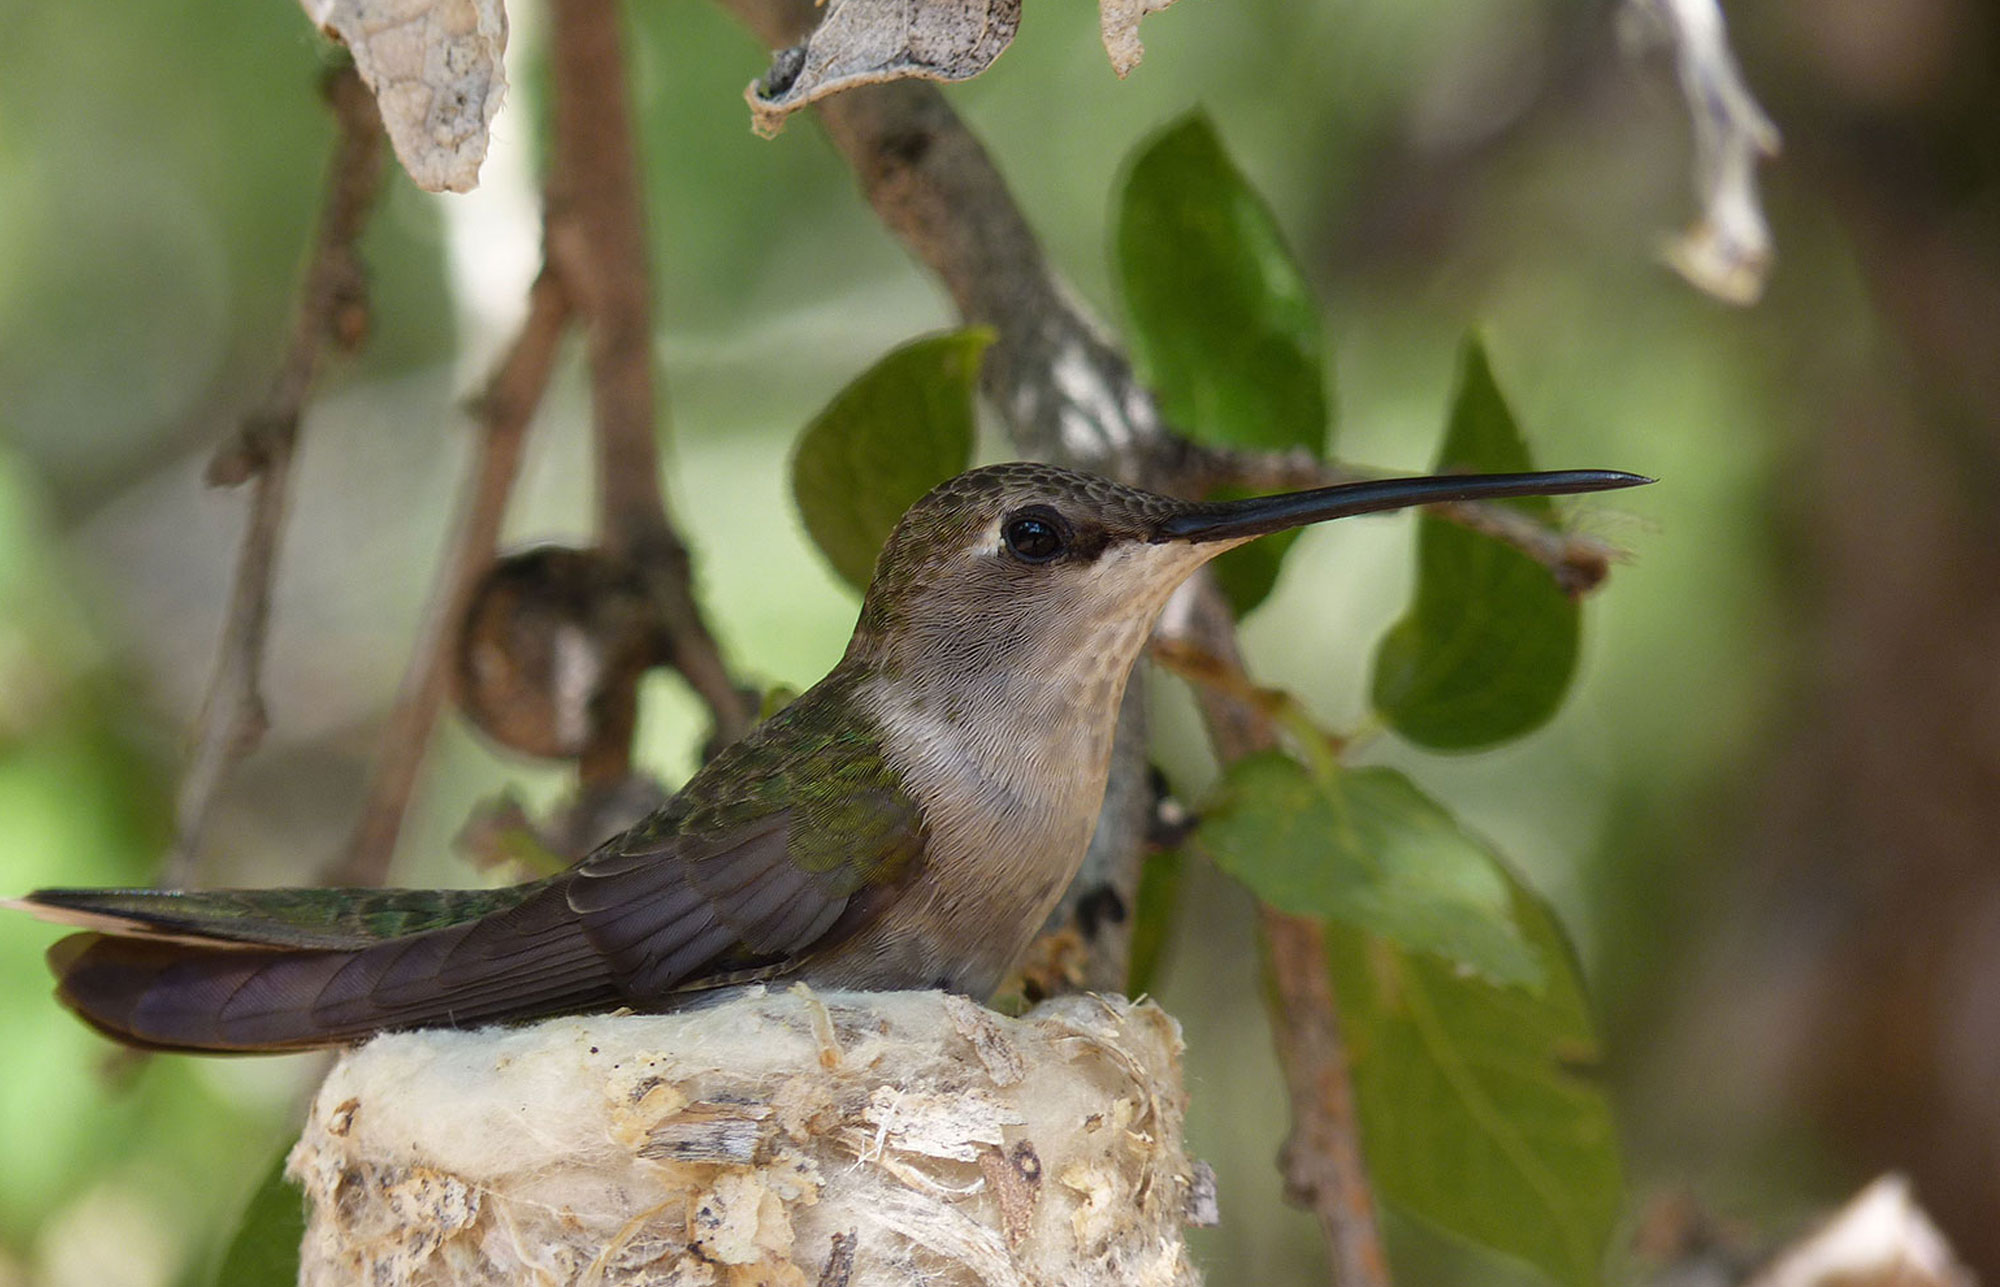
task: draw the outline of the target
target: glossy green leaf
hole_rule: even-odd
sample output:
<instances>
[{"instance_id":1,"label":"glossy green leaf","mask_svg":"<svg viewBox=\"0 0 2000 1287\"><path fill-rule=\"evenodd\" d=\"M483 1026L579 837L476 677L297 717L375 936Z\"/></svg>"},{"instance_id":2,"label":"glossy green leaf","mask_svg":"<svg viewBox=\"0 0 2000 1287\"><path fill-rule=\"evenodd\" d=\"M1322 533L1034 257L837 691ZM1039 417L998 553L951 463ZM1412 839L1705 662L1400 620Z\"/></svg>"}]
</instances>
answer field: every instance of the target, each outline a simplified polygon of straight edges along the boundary
<instances>
[{"instance_id":1,"label":"glossy green leaf","mask_svg":"<svg viewBox=\"0 0 2000 1287\"><path fill-rule=\"evenodd\" d=\"M1365 1155L1378 1196L1400 1209L1452 1234L1528 1263L1568 1287L1596 1287L1622 1206L1622 1167L1611 1108L1595 1073L1597 1047L1575 960L1552 913L1532 892L1509 878L1515 917L1544 964L1549 981L1539 994L1488 983L1366 932L1329 926L1329 960L1351 1060Z\"/></svg>"},{"instance_id":2,"label":"glossy green leaf","mask_svg":"<svg viewBox=\"0 0 2000 1287\"><path fill-rule=\"evenodd\" d=\"M298 1281L301 1243L305 1232L304 1194L284 1177L285 1153L281 1152L252 1196L212 1279L216 1287L290 1287Z\"/></svg>"},{"instance_id":3,"label":"glossy green leaf","mask_svg":"<svg viewBox=\"0 0 2000 1287\"><path fill-rule=\"evenodd\" d=\"M1200 442L1254 449L1326 451L1330 429L1320 310L1268 207L1231 161L1206 116L1194 112L1145 143L1128 171L1117 216L1115 253L1135 361L1170 422ZM1215 572L1240 615L1269 594L1290 535L1261 541L1218 559Z\"/></svg>"},{"instance_id":4,"label":"glossy green leaf","mask_svg":"<svg viewBox=\"0 0 2000 1287\"><path fill-rule=\"evenodd\" d=\"M1382 637L1374 660L1372 702L1396 731L1412 742L1437 750L1472 750L1520 736L1544 724L1559 707L1575 670L1580 634L1580 609L1539 563L1512 546L1427 513L1418 519L1416 591L1411 609ZM1466 345L1450 423L1437 463L1439 472L1516 472L1533 468L1525 442L1496 384L1483 349L1475 339ZM1552 522L1556 511L1550 498L1537 497L1497 502Z\"/></svg>"},{"instance_id":5,"label":"glossy green leaf","mask_svg":"<svg viewBox=\"0 0 2000 1287\"><path fill-rule=\"evenodd\" d=\"M1375 932L1413 951L1427 952L1498 983L1540 987L1543 964L1515 921L1507 876L1495 856L1401 774L1386 768L1337 769L1320 779L1282 753L1264 753L1236 762L1224 777L1218 801L1206 811L1194 840L1221 868L1249 886L1263 901L1292 914L1325 917Z\"/></svg>"},{"instance_id":6,"label":"glossy green leaf","mask_svg":"<svg viewBox=\"0 0 2000 1287\"><path fill-rule=\"evenodd\" d=\"M992 337L991 331L975 328L920 339L890 353L841 391L805 430L792 461L793 492L808 531L838 573L858 590L867 588L879 550L906 509L938 483L965 470L970 465L974 430L974 400L981 358Z\"/></svg>"}]
</instances>

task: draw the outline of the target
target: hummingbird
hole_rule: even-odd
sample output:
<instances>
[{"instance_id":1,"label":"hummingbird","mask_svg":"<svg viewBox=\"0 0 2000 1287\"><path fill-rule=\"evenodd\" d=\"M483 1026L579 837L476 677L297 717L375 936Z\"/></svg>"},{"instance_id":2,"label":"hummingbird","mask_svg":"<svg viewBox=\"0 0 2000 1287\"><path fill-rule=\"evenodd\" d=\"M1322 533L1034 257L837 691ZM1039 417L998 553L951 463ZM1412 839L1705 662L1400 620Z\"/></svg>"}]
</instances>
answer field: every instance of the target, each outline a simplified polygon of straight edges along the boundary
<instances>
[{"instance_id":1,"label":"hummingbird","mask_svg":"<svg viewBox=\"0 0 2000 1287\"><path fill-rule=\"evenodd\" d=\"M1116 714L1130 675L1170 594L1213 557L1257 537L1335 518L1440 502L1603 491L1652 481L1606 470L1372 480L1218 503L1177 499L1046 464L1015 462L975 469L944 482L911 506L884 545L843 658L821 681L703 766L665 806L552 877L500 889L38 890L12 905L80 930L49 949L59 1000L101 1032L135 1047L202 1052L278 1051L345 1043L388 1029L476 1025L623 1007L668 1010L707 990L756 981L802 979L817 987L872 990L940 988L984 999L1022 956L1079 868L1105 791Z\"/></svg>"}]
</instances>

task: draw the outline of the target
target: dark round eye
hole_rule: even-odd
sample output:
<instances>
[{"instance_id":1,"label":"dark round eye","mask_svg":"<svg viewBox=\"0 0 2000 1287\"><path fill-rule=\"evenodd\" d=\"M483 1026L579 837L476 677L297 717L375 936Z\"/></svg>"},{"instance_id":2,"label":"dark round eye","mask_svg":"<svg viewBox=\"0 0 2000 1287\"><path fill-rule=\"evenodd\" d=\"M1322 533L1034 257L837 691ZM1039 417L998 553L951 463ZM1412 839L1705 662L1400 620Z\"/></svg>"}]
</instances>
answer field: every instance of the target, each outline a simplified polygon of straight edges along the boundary
<instances>
[{"instance_id":1,"label":"dark round eye","mask_svg":"<svg viewBox=\"0 0 2000 1287\"><path fill-rule=\"evenodd\" d=\"M1019 515L1007 520L1003 527L1003 538L1009 552L1022 561L1034 564L1049 562L1065 553L1066 543L1063 531L1052 519L1029 515Z\"/></svg>"}]
</instances>

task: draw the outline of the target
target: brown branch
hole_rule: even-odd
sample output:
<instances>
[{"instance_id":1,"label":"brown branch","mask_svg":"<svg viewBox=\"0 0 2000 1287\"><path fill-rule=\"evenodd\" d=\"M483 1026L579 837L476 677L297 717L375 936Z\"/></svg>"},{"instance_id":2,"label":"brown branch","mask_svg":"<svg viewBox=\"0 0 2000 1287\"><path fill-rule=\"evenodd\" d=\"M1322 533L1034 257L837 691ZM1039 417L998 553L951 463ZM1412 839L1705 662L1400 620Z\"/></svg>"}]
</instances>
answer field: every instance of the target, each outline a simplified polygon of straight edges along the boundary
<instances>
[{"instance_id":1,"label":"brown branch","mask_svg":"<svg viewBox=\"0 0 2000 1287\"><path fill-rule=\"evenodd\" d=\"M526 320L472 406L480 425L474 460L454 539L440 571L429 614L382 733L358 825L342 860L328 875L329 884L378 885L385 881L435 723L446 699L458 635L476 585L495 557L507 503L517 477L528 426L544 395L571 313L569 300L556 276L545 269L531 287Z\"/></svg>"},{"instance_id":2,"label":"brown branch","mask_svg":"<svg viewBox=\"0 0 2000 1287\"><path fill-rule=\"evenodd\" d=\"M657 451L649 266L642 201L615 0L554 0L550 8L555 165L550 185L547 236L548 255L571 293L588 338L602 543L608 555L631 560L641 572L669 643L671 662L710 710L721 742L733 741L748 728L752 711L728 672L692 592L691 558L666 513ZM637 676L630 692L614 703L606 734L580 764L585 787L612 786L629 774Z\"/></svg>"},{"instance_id":3,"label":"brown branch","mask_svg":"<svg viewBox=\"0 0 2000 1287\"><path fill-rule=\"evenodd\" d=\"M945 285L966 324L992 326L997 337L982 366L983 391L1007 419L1016 446L1023 453L1156 488L1172 488L1190 444L1163 424L1149 391L1136 380L1127 361L1052 270L1030 225L982 144L933 85L907 81L846 91L814 105L828 135L850 164L876 214ZM811 0L718 0L775 50L797 45L811 31L821 12Z\"/></svg>"},{"instance_id":4,"label":"brown branch","mask_svg":"<svg viewBox=\"0 0 2000 1287\"><path fill-rule=\"evenodd\" d=\"M1275 996L1274 1035L1290 1098L1292 1127L1280 1160L1288 1199L1312 1211L1321 1224L1339 1287L1387 1287L1390 1280L1360 1142L1349 1066L1319 922L1262 906L1259 914ZM1192 585L1186 613L1175 615L1173 641L1199 659L1214 682L1198 683L1194 691L1218 758L1226 764L1278 744L1269 704L1245 679L1233 619L1212 578L1204 574Z\"/></svg>"},{"instance_id":5,"label":"brown branch","mask_svg":"<svg viewBox=\"0 0 2000 1287\"><path fill-rule=\"evenodd\" d=\"M1279 1159L1288 1201L1314 1212L1334 1261L1333 1281L1341 1287L1388 1287L1391 1280L1361 1146L1350 1069L1329 972L1322 926L1315 919L1286 914L1267 905L1259 908L1260 925L1265 939L1269 973L1276 995L1274 1035L1288 1085L1292 1127Z\"/></svg>"},{"instance_id":6,"label":"brown branch","mask_svg":"<svg viewBox=\"0 0 2000 1287\"><path fill-rule=\"evenodd\" d=\"M1253 707L1268 719L1275 719L1292 699L1283 690L1257 685L1234 660L1211 653L1187 639L1161 630L1149 643L1147 655L1155 664L1192 684L1214 688L1248 707Z\"/></svg>"},{"instance_id":7,"label":"brown branch","mask_svg":"<svg viewBox=\"0 0 2000 1287\"><path fill-rule=\"evenodd\" d=\"M531 294L528 318L476 406L482 430L461 523L434 595L432 611L384 731L367 798L348 852L329 878L341 884L380 884L386 876L433 728L449 690L462 627L478 583L493 563L529 420L545 392L562 337L573 322L584 327L591 384L600 538L604 554L639 570L670 660L709 707L721 742L745 732L752 710L730 677L692 593L690 556L666 514L656 443L648 258L635 146L627 108L617 8L613 0L557 0L550 11L555 141L545 212L544 265ZM628 792L640 670L614 676L591 742L579 758L580 800L624 799Z\"/></svg>"},{"instance_id":8,"label":"brown branch","mask_svg":"<svg viewBox=\"0 0 2000 1287\"><path fill-rule=\"evenodd\" d=\"M259 744L269 722L260 686L274 575L284 527L292 461L305 403L325 350L352 351L364 340L367 326L366 282L356 246L380 187L385 139L373 99L350 64L332 73L323 89L338 126L315 242L299 295L292 336L283 361L265 398L210 461L206 479L213 487L255 482L232 587L229 608L213 674L197 723L193 749L176 796L176 841L161 865L160 883L168 887L185 886L194 876L203 832L217 794L232 768Z\"/></svg>"}]
</instances>

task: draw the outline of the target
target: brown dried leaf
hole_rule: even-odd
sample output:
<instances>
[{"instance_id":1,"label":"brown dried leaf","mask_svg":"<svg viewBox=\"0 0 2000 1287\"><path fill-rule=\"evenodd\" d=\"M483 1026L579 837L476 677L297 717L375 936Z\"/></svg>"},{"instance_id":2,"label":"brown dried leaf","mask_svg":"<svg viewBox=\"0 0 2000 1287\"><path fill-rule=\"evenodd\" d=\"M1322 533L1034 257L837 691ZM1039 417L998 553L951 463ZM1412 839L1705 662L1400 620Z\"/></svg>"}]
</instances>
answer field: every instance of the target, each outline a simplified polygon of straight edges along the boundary
<instances>
[{"instance_id":1,"label":"brown dried leaf","mask_svg":"<svg viewBox=\"0 0 2000 1287\"><path fill-rule=\"evenodd\" d=\"M1020 1140L1008 1151L993 1145L982 1149L978 1158L980 1170L999 1207L1003 1228L1009 1247L1018 1249L1029 1236L1041 1189L1042 1167L1039 1157L1028 1140Z\"/></svg>"},{"instance_id":2,"label":"brown dried leaf","mask_svg":"<svg viewBox=\"0 0 2000 1287\"><path fill-rule=\"evenodd\" d=\"M300 0L310 20L350 49L358 72L373 93L397 157L413 180L425 190L465 192L475 187L488 144L488 127L505 96L506 80L502 62L508 27L502 0Z\"/></svg>"},{"instance_id":3,"label":"brown dried leaf","mask_svg":"<svg viewBox=\"0 0 2000 1287\"><path fill-rule=\"evenodd\" d=\"M804 45L778 52L767 75L746 89L756 131L767 136L777 133L789 113L845 88L912 77L955 82L977 76L1007 48L1019 26L1021 0L829 0L823 19Z\"/></svg>"},{"instance_id":4,"label":"brown dried leaf","mask_svg":"<svg viewBox=\"0 0 2000 1287\"><path fill-rule=\"evenodd\" d=\"M1143 48L1138 36L1139 23L1146 15L1166 9L1174 0L1100 0L1100 22L1103 43L1117 75L1122 78L1129 74L1141 60Z\"/></svg>"}]
</instances>

